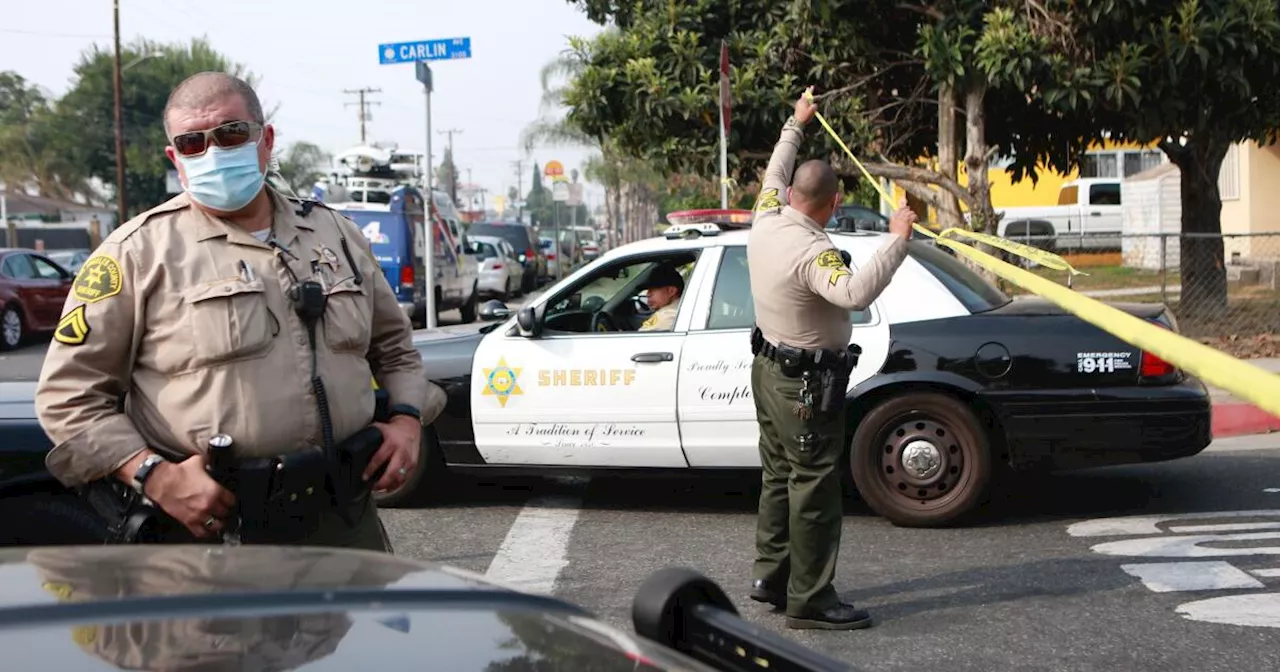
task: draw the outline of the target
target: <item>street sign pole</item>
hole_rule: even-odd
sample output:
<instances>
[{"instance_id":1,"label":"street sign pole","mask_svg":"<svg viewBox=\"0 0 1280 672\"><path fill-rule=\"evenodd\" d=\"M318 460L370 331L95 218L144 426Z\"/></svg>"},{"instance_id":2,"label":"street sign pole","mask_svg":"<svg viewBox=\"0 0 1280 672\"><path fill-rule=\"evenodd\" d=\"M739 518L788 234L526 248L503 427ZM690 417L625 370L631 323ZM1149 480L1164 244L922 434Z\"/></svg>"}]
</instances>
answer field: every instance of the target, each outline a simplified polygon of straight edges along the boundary
<instances>
[{"instance_id":1,"label":"street sign pole","mask_svg":"<svg viewBox=\"0 0 1280 672\"><path fill-rule=\"evenodd\" d=\"M437 218L432 170L431 131L431 95L433 91L432 74L428 62L438 60L471 59L471 43L469 37L462 37L397 43L387 43L378 45L380 65L390 65L414 63L416 79L424 86L426 139L423 162L425 191L424 216L425 220L423 245L424 261L425 321L427 328L433 329L437 327L436 274L434 252Z\"/></svg>"},{"instance_id":2,"label":"street sign pole","mask_svg":"<svg viewBox=\"0 0 1280 672\"><path fill-rule=\"evenodd\" d=\"M438 325L435 285L434 243L436 220L436 212L433 187L431 139L432 135L431 122L431 104L432 80L430 67L426 61L418 61L415 65L416 76L423 85L425 97L426 140L424 162L424 169L426 190L425 196L424 250L425 272L424 284L425 300L425 321L427 329L435 329Z\"/></svg>"}]
</instances>

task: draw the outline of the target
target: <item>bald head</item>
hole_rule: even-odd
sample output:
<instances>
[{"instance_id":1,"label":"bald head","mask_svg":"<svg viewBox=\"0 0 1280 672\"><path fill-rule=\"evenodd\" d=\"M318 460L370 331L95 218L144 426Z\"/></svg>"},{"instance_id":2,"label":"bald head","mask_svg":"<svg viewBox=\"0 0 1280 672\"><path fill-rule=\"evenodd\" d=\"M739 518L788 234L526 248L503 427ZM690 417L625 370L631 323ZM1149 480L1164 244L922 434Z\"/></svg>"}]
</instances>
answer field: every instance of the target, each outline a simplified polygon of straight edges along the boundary
<instances>
[{"instance_id":1,"label":"bald head","mask_svg":"<svg viewBox=\"0 0 1280 672\"><path fill-rule=\"evenodd\" d=\"M817 160L803 162L794 173L792 188L793 199L809 203L825 205L835 196L839 188L839 181L834 171L825 161Z\"/></svg>"},{"instance_id":2,"label":"bald head","mask_svg":"<svg viewBox=\"0 0 1280 672\"><path fill-rule=\"evenodd\" d=\"M216 106L230 98L239 98L248 116L244 121L253 121L261 124L266 122L260 101L251 86L243 80L227 73L210 71L195 74L182 81L171 93L166 104L163 115L166 136L172 137L171 112L178 110L196 110Z\"/></svg>"}]
</instances>

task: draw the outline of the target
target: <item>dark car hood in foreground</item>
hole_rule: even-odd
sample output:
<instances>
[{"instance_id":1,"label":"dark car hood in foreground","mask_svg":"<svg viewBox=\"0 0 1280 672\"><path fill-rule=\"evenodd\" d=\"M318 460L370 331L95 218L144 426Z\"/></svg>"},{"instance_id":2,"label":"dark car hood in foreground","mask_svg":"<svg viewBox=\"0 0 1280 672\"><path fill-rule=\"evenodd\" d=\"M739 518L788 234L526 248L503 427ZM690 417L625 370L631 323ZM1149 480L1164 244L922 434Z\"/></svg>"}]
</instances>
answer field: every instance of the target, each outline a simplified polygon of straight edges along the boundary
<instances>
[{"instance_id":1,"label":"dark car hood in foreground","mask_svg":"<svg viewBox=\"0 0 1280 672\"><path fill-rule=\"evenodd\" d=\"M0 643L6 670L160 669L171 670L279 670L296 668L346 670L638 669L637 660L651 660L661 668L704 669L653 645L602 625L570 605L497 587L467 573L386 554L318 548L154 546L96 546L0 550Z\"/></svg>"}]
</instances>

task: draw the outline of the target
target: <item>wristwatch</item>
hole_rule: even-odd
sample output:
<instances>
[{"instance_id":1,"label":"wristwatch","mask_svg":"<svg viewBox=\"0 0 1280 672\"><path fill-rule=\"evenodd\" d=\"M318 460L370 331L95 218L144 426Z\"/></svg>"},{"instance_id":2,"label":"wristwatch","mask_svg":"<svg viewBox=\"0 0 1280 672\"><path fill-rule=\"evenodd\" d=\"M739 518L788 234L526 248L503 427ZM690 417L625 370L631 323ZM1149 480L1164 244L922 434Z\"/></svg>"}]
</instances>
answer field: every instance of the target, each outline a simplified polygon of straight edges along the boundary
<instances>
[{"instance_id":1,"label":"wristwatch","mask_svg":"<svg viewBox=\"0 0 1280 672\"><path fill-rule=\"evenodd\" d=\"M153 454L144 459L144 460L135 472L132 481L132 487L137 493L145 498L146 496L144 491L145 483L154 470L156 466L165 461L163 457L157 454Z\"/></svg>"},{"instance_id":2,"label":"wristwatch","mask_svg":"<svg viewBox=\"0 0 1280 672\"><path fill-rule=\"evenodd\" d=\"M421 412L416 408L410 405L404 404L394 404L389 407L389 416L393 418L398 415L407 415L412 417L421 422L422 418Z\"/></svg>"}]
</instances>

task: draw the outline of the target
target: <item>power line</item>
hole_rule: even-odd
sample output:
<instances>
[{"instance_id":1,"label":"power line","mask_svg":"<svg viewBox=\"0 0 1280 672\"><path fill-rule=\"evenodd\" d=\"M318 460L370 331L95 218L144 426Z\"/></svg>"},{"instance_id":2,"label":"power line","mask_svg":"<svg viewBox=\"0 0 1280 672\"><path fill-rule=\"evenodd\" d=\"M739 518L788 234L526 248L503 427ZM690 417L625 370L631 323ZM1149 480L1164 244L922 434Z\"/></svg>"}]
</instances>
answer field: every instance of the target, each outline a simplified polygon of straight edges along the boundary
<instances>
[{"instance_id":1,"label":"power line","mask_svg":"<svg viewBox=\"0 0 1280 672\"><path fill-rule=\"evenodd\" d=\"M353 90L348 89L343 92L347 94L355 94L359 96L359 103L346 103L344 107L358 104L359 108L358 117L360 124L360 130L361 144L366 144L366 123L370 118L368 111L368 107L372 105L381 105L381 102L373 101L366 101L366 94L371 93L380 93L381 89L370 88L367 87L359 89Z\"/></svg>"}]
</instances>

